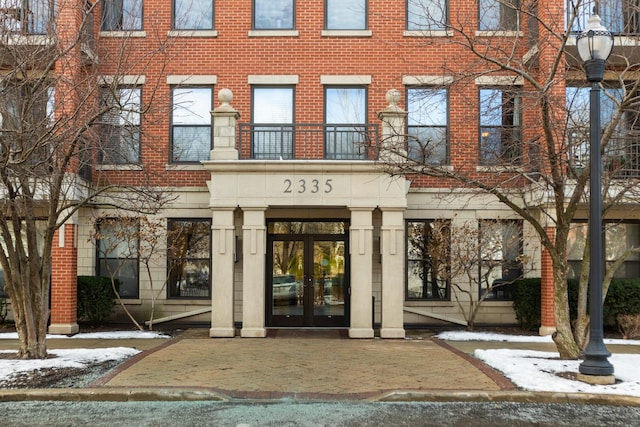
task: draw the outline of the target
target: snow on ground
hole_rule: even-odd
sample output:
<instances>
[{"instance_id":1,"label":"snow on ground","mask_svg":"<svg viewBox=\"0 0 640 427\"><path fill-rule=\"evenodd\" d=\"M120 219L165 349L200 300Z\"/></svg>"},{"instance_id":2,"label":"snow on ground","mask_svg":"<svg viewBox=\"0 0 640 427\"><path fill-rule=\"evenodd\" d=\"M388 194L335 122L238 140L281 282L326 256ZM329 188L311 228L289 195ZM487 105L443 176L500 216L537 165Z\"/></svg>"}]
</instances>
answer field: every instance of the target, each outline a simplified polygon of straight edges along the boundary
<instances>
[{"instance_id":1,"label":"snow on ground","mask_svg":"<svg viewBox=\"0 0 640 427\"><path fill-rule=\"evenodd\" d=\"M64 335L55 335L49 334L45 337L48 339L147 339L166 338L170 338L170 336L158 332L148 331L115 331L111 332L80 333L72 336ZM0 339L18 339L18 336L17 332L11 332L7 333L0 333Z\"/></svg>"},{"instance_id":2,"label":"snow on ground","mask_svg":"<svg viewBox=\"0 0 640 427\"><path fill-rule=\"evenodd\" d=\"M636 369L640 362L640 347L637 354L613 354L607 359L614 367L614 374L616 378L616 384L610 385L591 385L575 380L568 379L557 375L559 373L577 373L581 360L560 360L558 352L550 352L508 349L501 349L475 350L474 356L495 369L501 372L520 388L531 391L572 392L625 395L640 397L640 369ZM453 331L438 334L437 338L452 341L475 341L552 343L551 337L506 335L502 334ZM640 341L636 340L604 339L605 345L633 345L640 346Z\"/></svg>"},{"instance_id":3,"label":"snow on ground","mask_svg":"<svg viewBox=\"0 0 640 427\"><path fill-rule=\"evenodd\" d=\"M520 388L532 391L578 392L588 393L619 394L640 397L640 360L640 347L637 354L614 354L608 359L615 367L616 384L607 386L590 385L558 376L557 373L577 373L580 361L559 360L557 352L548 352L508 349L504 348L474 351L474 356L501 372ZM48 350L51 354L58 357L42 360L20 360L0 358L0 382L18 373L45 368L83 367L109 360L123 360L138 354L138 350L122 347L91 349ZM446 332L437 335L439 339L455 341L532 342L552 342L550 337L508 335L500 334L457 332ZM162 333L140 331L126 332L103 332L79 334L72 337L52 335L47 338L101 339L154 338L169 338ZM640 346L640 341L636 340L605 340L606 344L623 344ZM17 339L17 334L1 333L0 339ZM16 351L2 351L2 353L11 353Z\"/></svg>"},{"instance_id":4,"label":"snow on ground","mask_svg":"<svg viewBox=\"0 0 640 427\"><path fill-rule=\"evenodd\" d=\"M61 349L47 350L50 355L55 356L54 358L31 360L7 359L0 359L0 382L10 379L22 373L32 372L40 369L51 368L59 369L66 368L86 368L93 364L114 360L125 360L139 353L140 351L132 348L120 347L114 347L110 348L90 349ZM15 354L15 350L0 350L0 353L6 353Z\"/></svg>"}]
</instances>

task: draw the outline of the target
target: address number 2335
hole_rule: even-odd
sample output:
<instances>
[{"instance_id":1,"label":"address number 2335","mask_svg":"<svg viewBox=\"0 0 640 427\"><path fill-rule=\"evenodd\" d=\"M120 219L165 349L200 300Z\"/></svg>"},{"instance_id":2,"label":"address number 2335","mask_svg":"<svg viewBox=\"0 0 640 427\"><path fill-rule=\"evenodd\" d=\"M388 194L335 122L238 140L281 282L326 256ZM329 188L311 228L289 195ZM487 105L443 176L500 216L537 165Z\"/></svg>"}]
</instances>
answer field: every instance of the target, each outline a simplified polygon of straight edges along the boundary
<instances>
[{"instance_id":1,"label":"address number 2335","mask_svg":"<svg viewBox=\"0 0 640 427\"><path fill-rule=\"evenodd\" d=\"M318 179L283 179L283 193L287 194L292 193L304 194L307 193L313 194L322 193L327 194L332 192L333 188L333 179L326 179L322 180Z\"/></svg>"}]
</instances>

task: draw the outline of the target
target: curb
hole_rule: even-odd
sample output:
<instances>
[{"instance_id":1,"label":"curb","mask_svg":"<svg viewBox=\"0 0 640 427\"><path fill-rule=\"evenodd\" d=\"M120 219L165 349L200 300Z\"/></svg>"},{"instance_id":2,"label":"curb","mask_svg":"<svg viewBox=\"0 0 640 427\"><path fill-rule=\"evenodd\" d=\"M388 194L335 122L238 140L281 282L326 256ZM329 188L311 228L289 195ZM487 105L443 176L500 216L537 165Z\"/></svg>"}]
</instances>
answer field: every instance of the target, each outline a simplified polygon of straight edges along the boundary
<instances>
[{"instance_id":1,"label":"curb","mask_svg":"<svg viewBox=\"0 0 640 427\"><path fill-rule=\"evenodd\" d=\"M0 390L0 402L31 401L100 401L123 402L146 401L228 401L228 398L214 391L199 389L169 389L147 388L132 389L128 388L87 388L83 389L14 389Z\"/></svg>"},{"instance_id":2,"label":"curb","mask_svg":"<svg viewBox=\"0 0 640 427\"><path fill-rule=\"evenodd\" d=\"M197 401L249 403L258 401L263 402L293 401L308 402L326 400L319 397L288 395L269 398L234 398L212 390L196 388L166 389L162 388L87 388L85 389L14 389L0 390L0 402L33 401L61 401L66 402L92 401L115 402L165 401ZM631 396L582 393L531 392L523 391L438 391L398 390L363 399L346 399L355 402L384 403L420 402L512 402L521 403L599 405L640 407L640 398ZM346 402L344 399L335 398L330 400Z\"/></svg>"},{"instance_id":3,"label":"curb","mask_svg":"<svg viewBox=\"0 0 640 427\"><path fill-rule=\"evenodd\" d=\"M582 393L548 392L506 391L463 391L441 392L407 391L393 391L370 401L383 402L504 402L558 404L608 405L619 406L640 407L640 398L631 396Z\"/></svg>"}]
</instances>

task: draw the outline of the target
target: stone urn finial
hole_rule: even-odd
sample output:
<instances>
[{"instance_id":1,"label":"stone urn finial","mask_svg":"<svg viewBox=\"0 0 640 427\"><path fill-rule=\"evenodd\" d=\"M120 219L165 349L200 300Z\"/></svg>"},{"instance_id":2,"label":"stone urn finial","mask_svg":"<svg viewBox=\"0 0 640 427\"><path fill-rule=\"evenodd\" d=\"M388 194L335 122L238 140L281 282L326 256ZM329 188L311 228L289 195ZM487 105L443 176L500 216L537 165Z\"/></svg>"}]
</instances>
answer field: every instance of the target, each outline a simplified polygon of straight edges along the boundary
<instances>
[{"instance_id":1,"label":"stone urn finial","mask_svg":"<svg viewBox=\"0 0 640 427\"><path fill-rule=\"evenodd\" d=\"M397 106L401 99L401 93L399 90L395 89L391 89L386 92L386 99L389 104L389 107L397 107Z\"/></svg>"},{"instance_id":2,"label":"stone urn finial","mask_svg":"<svg viewBox=\"0 0 640 427\"><path fill-rule=\"evenodd\" d=\"M218 99L220 102L222 104L213 111L215 113L238 113L230 104L233 99L233 94L231 90L227 88L224 88L218 91Z\"/></svg>"}]
</instances>

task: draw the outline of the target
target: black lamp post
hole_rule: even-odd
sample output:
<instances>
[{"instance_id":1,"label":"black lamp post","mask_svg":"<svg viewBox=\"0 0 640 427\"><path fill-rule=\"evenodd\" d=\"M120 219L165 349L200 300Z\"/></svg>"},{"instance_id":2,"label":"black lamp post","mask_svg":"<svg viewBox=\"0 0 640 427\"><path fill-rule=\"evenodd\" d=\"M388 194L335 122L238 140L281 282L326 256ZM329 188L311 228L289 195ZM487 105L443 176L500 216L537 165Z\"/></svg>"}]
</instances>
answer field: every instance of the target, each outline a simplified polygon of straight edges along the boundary
<instances>
[{"instance_id":1,"label":"black lamp post","mask_svg":"<svg viewBox=\"0 0 640 427\"><path fill-rule=\"evenodd\" d=\"M600 83L603 79L604 75L605 62L611 53L614 39L612 33L600 24L600 16L592 15L589 19L587 28L577 37L576 43L579 54L584 63L587 80L591 83L590 100L590 199L589 222L590 256L589 285L589 305L590 321L589 342L584 352L584 359L579 368L580 374L599 376L611 376L615 370L608 360L610 354L603 342L603 311L602 294L604 258L603 245L602 210L601 177L602 172L600 140L601 136L600 113Z\"/></svg>"}]
</instances>

